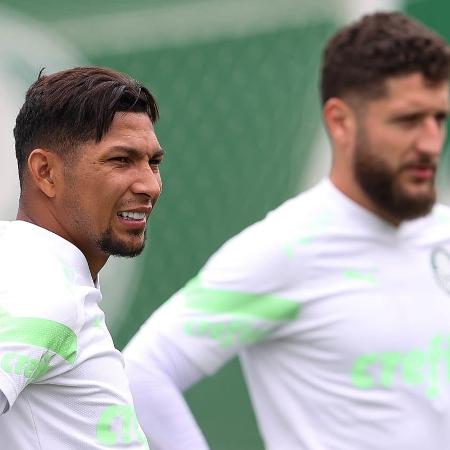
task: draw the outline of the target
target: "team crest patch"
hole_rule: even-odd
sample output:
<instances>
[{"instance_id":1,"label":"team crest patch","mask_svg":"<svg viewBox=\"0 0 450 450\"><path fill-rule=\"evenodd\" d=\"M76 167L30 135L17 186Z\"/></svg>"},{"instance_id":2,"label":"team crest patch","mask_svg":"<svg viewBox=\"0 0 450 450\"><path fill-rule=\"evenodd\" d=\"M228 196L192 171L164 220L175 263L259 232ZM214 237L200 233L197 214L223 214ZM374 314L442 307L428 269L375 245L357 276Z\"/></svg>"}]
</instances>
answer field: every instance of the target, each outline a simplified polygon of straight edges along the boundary
<instances>
[{"instance_id":1,"label":"team crest patch","mask_svg":"<svg viewBox=\"0 0 450 450\"><path fill-rule=\"evenodd\" d=\"M434 249L431 255L431 264L437 281L441 288L445 290L446 293L450 295L450 253L444 249L439 247Z\"/></svg>"}]
</instances>

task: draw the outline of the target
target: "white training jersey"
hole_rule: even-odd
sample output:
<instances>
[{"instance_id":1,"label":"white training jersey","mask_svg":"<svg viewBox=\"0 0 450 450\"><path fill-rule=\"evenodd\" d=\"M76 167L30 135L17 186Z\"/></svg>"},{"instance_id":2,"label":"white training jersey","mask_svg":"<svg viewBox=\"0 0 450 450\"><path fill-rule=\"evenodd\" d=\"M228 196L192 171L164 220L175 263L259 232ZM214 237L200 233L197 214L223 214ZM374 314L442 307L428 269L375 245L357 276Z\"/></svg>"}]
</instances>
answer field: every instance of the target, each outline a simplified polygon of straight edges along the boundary
<instances>
[{"instance_id":1,"label":"white training jersey","mask_svg":"<svg viewBox=\"0 0 450 450\"><path fill-rule=\"evenodd\" d=\"M230 240L211 257L200 273L156 312L129 344L126 355L130 362L143 365L152 358L151 352L161 352L156 359L163 358L165 344L173 346L205 373L212 374L235 354L239 354L266 450L443 450L450 446L450 209L437 204L429 216L394 227L382 220L346 197L326 179L314 188L286 202L262 220Z\"/></svg>"},{"instance_id":2,"label":"white training jersey","mask_svg":"<svg viewBox=\"0 0 450 450\"><path fill-rule=\"evenodd\" d=\"M23 221L0 222L0 390L7 399L7 412L0 416L0 447L10 450L77 450L122 449L145 450L148 445L137 421L121 355L114 347L110 334L106 327L103 313L99 306L101 295L99 287L93 282L85 256L74 245L47 230Z\"/></svg>"}]
</instances>

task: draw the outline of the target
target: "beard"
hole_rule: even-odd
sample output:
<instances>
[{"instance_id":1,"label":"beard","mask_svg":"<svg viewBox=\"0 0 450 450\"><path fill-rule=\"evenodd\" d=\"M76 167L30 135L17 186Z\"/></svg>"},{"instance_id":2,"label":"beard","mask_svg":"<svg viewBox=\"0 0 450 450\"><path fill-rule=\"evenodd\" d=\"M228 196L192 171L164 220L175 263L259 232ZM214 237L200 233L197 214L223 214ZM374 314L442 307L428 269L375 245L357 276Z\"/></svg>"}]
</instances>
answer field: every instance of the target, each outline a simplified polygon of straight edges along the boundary
<instances>
[{"instance_id":1,"label":"beard","mask_svg":"<svg viewBox=\"0 0 450 450\"><path fill-rule=\"evenodd\" d=\"M370 200L379 208L400 221L415 219L427 215L431 210L436 200L436 192L434 188L434 178L429 181L430 185L428 192L417 194L413 194L407 191L401 182L401 176L408 167L407 164L400 166L396 169L392 169L385 160L378 156L376 152L372 147L368 139L361 133L357 139L355 151L355 156L353 164L354 175L358 183ZM417 163L433 166L435 165L434 161L427 155L422 155L420 159Z\"/></svg>"},{"instance_id":2,"label":"beard","mask_svg":"<svg viewBox=\"0 0 450 450\"><path fill-rule=\"evenodd\" d=\"M143 234L143 238L142 242L137 245L132 245L115 238L113 235L112 229L108 228L100 237L97 241L97 247L105 253L105 254L113 256L130 257L134 257L140 255L144 249L145 245L146 234L146 230L142 233L143 232L129 233L137 237Z\"/></svg>"},{"instance_id":3,"label":"beard","mask_svg":"<svg viewBox=\"0 0 450 450\"><path fill-rule=\"evenodd\" d=\"M143 231L137 230L127 232L131 238L135 237L129 242L120 239L114 235L111 225L103 232L95 232L93 228L92 221L89 213L84 206L79 191L79 180L68 169L65 173L65 180L67 184L67 190L64 200L64 204L66 215L71 217L73 225L76 231L76 235L84 237L84 241L89 241L89 245L95 244L104 254L110 256L135 257L142 253L144 249L147 229ZM79 246L79 248L82 252L87 250Z\"/></svg>"}]
</instances>

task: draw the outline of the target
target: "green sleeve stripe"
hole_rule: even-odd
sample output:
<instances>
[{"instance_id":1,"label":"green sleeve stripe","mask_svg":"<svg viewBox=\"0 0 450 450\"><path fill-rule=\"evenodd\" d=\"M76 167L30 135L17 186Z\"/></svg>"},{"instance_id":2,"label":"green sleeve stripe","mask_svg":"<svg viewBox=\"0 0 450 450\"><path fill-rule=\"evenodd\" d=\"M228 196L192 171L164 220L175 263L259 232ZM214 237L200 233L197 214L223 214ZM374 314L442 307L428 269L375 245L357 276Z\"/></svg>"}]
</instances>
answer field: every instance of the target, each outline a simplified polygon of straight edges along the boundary
<instances>
[{"instance_id":1,"label":"green sleeve stripe","mask_svg":"<svg viewBox=\"0 0 450 450\"><path fill-rule=\"evenodd\" d=\"M237 316L245 316L258 319L271 320L293 320L298 317L300 306L296 301L281 298L269 295L212 289L203 287L199 277L197 276L186 285L183 290L186 300L186 304L189 308L213 314L231 314Z\"/></svg>"},{"instance_id":2,"label":"green sleeve stripe","mask_svg":"<svg viewBox=\"0 0 450 450\"><path fill-rule=\"evenodd\" d=\"M15 317L8 315L2 315L0 318L0 342L13 342L31 345L44 348L57 354L69 363L74 364L77 354L77 337L73 331L65 325L57 322L45 319L24 317Z\"/></svg>"}]
</instances>

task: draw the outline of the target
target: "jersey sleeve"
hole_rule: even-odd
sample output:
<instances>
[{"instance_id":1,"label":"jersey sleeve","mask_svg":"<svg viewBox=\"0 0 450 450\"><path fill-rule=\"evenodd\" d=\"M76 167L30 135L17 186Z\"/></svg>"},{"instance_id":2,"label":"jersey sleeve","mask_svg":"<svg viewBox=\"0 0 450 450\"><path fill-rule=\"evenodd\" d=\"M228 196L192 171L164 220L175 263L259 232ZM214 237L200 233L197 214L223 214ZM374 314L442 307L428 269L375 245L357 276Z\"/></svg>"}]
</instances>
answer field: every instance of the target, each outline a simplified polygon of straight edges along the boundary
<instances>
[{"instance_id":1,"label":"jersey sleeve","mask_svg":"<svg viewBox=\"0 0 450 450\"><path fill-rule=\"evenodd\" d=\"M46 264L44 268L26 261L22 263L20 268L12 261L11 265L0 264L2 272L6 276L0 289L0 390L7 400L10 409L19 395L31 383L39 383L58 373L62 373L74 364L77 354L77 332L79 331L81 318L70 284L65 277L63 268L58 264Z\"/></svg>"},{"instance_id":2,"label":"jersey sleeve","mask_svg":"<svg viewBox=\"0 0 450 450\"><path fill-rule=\"evenodd\" d=\"M294 270L290 263L289 253L285 251L282 238L273 234L269 227L258 222L230 240L211 258L197 276L188 283L153 314L127 348L127 357L136 361L150 360L150 353L157 352L161 345L153 345L154 341L161 343L167 342L177 347L181 351L207 375L214 372L245 347L273 337L275 331L289 322L297 318L300 309L299 304L293 297L291 282Z\"/></svg>"}]
</instances>

